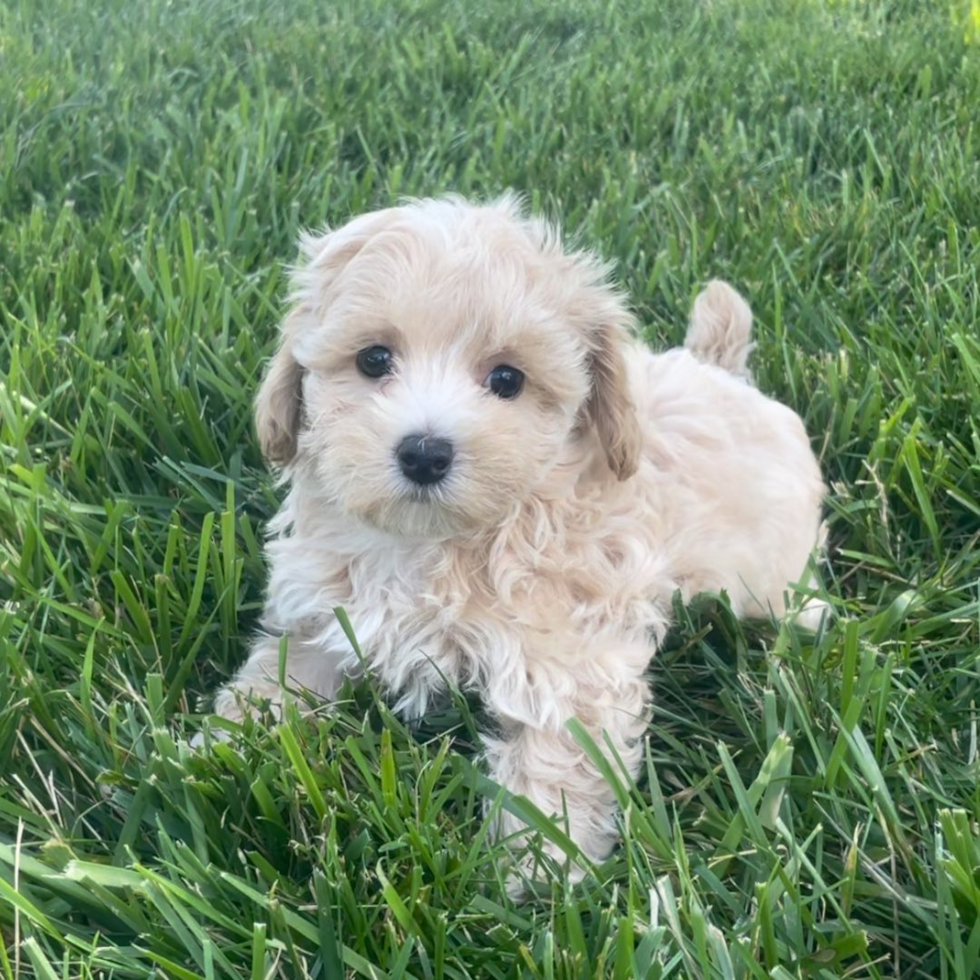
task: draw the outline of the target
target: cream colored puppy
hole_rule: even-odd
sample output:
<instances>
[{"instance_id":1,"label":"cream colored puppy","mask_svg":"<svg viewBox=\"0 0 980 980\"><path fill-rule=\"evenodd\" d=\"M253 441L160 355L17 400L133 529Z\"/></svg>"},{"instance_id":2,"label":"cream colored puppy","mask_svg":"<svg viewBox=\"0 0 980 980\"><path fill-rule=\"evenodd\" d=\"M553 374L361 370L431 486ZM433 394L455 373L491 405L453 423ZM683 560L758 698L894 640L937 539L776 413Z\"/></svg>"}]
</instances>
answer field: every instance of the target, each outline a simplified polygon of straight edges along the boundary
<instances>
[{"instance_id":1,"label":"cream colored puppy","mask_svg":"<svg viewBox=\"0 0 980 980\"><path fill-rule=\"evenodd\" d=\"M751 314L743 300L725 283L713 282L696 302L685 348L656 356L630 337L631 315L592 254L563 251L557 232L507 199L477 207L458 199L426 200L360 216L336 231L305 238L279 347L257 397L257 428L265 456L282 469L290 490L271 528L271 574L261 636L235 680L217 695L216 712L234 720L248 709L246 695L279 701L279 638L288 636L287 684L331 699L344 675L361 667L332 610L346 609L368 666L406 716L421 716L447 682L477 691L499 726L485 748L492 777L549 813L567 812L573 839L593 860L605 857L616 837L613 793L568 733L566 721L577 717L602 745L603 732L633 773L639 766L650 697L645 671L668 622L671 595L726 590L737 614L781 617L817 543L823 484L800 418L747 383ZM505 815L503 832L520 829Z\"/></svg>"}]
</instances>

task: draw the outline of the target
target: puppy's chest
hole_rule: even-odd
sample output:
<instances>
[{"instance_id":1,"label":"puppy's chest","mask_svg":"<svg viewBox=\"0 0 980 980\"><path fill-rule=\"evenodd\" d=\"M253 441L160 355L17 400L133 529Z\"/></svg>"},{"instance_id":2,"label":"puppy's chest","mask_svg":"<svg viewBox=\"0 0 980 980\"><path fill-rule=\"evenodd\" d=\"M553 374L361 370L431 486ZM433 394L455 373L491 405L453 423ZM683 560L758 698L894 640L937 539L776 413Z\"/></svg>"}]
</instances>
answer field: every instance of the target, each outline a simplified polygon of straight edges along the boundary
<instances>
[{"instance_id":1,"label":"puppy's chest","mask_svg":"<svg viewBox=\"0 0 980 980\"><path fill-rule=\"evenodd\" d=\"M457 557L435 549L427 549L422 553L378 556L358 556L351 561L348 570L351 585L348 609L352 624L364 650L376 668L397 673L404 681L419 673L440 673L456 681L467 669L466 660L472 657L471 640L477 623L488 620L484 583L474 569L467 575Z\"/></svg>"},{"instance_id":2,"label":"puppy's chest","mask_svg":"<svg viewBox=\"0 0 980 980\"><path fill-rule=\"evenodd\" d=\"M301 539L281 539L272 546L273 570L267 614L268 626L292 633L317 637L331 656L355 666L354 654L332 611L339 606L347 612L363 655L389 688L401 691L435 690L444 679L462 686L483 684L492 674L521 669L530 659L571 663L588 654L591 640L614 631L624 634L645 630L655 620L647 549L637 547L633 527L621 534L600 533L595 525L577 536L561 525L537 521L515 526L479 544L348 541L333 535L321 537L314 546Z\"/></svg>"},{"instance_id":3,"label":"puppy's chest","mask_svg":"<svg viewBox=\"0 0 980 980\"><path fill-rule=\"evenodd\" d=\"M627 576L613 576L591 554L588 560L569 544L560 554L543 554L531 547L518 551L510 547L458 549L453 547L381 556L356 556L348 567L350 590L345 606L363 649L377 668L390 669L405 683L415 674L435 673L463 683L520 660L572 656L582 640L609 627L612 618L635 619L635 610L629 610L631 590Z\"/></svg>"},{"instance_id":4,"label":"puppy's chest","mask_svg":"<svg viewBox=\"0 0 980 980\"><path fill-rule=\"evenodd\" d=\"M296 605L316 614L312 618L321 625L314 630L337 657L350 653L349 643L331 611L341 606L347 614L363 655L390 688L405 690L422 685L434 690L444 679L464 686L485 677L495 662L519 656L529 633L546 629L543 617L562 619L557 610L566 602L542 601L538 589L524 587L534 579L523 575L516 588L507 574L496 584L492 570L500 564L478 549L459 549L449 545L427 545L414 549L396 545L390 548L365 549L355 554L332 553L330 562L311 575L308 565L291 583L291 589L305 593L305 601ZM508 559L505 566L513 573L513 561ZM289 631L306 630L298 623Z\"/></svg>"}]
</instances>

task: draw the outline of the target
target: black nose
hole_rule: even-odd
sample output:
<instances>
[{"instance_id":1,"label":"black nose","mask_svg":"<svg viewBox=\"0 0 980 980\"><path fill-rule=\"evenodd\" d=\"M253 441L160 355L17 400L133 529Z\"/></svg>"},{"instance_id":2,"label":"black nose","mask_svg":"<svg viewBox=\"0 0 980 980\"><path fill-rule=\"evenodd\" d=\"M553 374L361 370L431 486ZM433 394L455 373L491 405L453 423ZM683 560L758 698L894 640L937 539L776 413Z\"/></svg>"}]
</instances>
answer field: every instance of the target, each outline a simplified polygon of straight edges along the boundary
<instances>
[{"instance_id":1,"label":"black nose","mask_svg":"<svg viewBox=\"0 0 980 980\"><path fill-rule=\"evenodd\" d=\"M402 472L407 478L420 485L429 485L441 481L448 472L454 455L452 444L445 439L421 435L411 435L402 440L395 452Z\"/></svg>"}]
</instances>

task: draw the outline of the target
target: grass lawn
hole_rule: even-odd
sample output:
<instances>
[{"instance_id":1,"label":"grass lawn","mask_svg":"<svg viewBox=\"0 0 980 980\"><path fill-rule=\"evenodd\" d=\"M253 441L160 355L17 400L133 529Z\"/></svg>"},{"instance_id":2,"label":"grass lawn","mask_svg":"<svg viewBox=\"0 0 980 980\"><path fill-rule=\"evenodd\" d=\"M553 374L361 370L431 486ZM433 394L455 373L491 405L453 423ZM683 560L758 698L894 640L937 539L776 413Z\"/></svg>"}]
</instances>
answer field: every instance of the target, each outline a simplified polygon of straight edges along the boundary
<instances>
[{"instance_id":1,"label":"grass lawn","mask_svg":"<svg viewBox=\"0 0 980 980\"><path fill-rule=\"evenodd\" d=\"M968 977L980 971L980 229L980 51L939 0L365 0L331 3L308 0L0 0L0 978L363 978ZM262 529L278 498L251 431L250 401L272 345L297 231L412 195L454 190L483 197L513 186L616 263L652 344L678 343L694 295L708 277L727 277L750 298L758 319L758 383L804 415L832 488L826 593L838 617L821 637L733 621L720 600L677 609L677 627L650 667L657 700L640 785L619 780L624 844L577 889L557 877L532 900L514 905L504 892L502 846L486 840L483 799L510 806L478 768L479 705L458 697L411 732L392 716L369 683L347 691L339 709L274 727L248 722L241 739L204 754L187 748L215 687L242 660L263 592Z\"/></svg>"}]
</instances>

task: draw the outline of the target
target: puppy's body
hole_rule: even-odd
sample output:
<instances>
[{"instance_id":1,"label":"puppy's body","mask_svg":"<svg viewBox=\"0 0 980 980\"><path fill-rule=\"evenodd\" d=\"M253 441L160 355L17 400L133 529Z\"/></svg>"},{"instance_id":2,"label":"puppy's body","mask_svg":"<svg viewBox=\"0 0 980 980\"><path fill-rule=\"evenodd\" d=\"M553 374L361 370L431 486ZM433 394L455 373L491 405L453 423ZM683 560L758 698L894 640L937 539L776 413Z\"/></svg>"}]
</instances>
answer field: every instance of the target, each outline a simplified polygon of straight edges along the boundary
<instances>
[{"instance_id":1,"label":"puppy's body","mask_svg":"<svg viewBox=\"0 0 980 980\"><path fill-rule=\"evenodd\" d=\"M780 616L817 540L822 484L803 426L793 412L760 394L744 379L750 314L734 290L714 283L696 306L686 349L655 356L626 336L627 315L591 258L564 254L546 227L517 217L511 204L485 209L454 202L424 202L377 217L339 267L324 258L339 242L319 239L286 326L284 344L260 396L259 425L267 451L286 465L291 490L273 524L265 631L232 686L218 693L216 711L238 718L244 692L278 700L279 636L288 635L288 681L328 698L359 663L331 610L345 607L368 665L407 715L420 716L445 682L477 690L500 725L486 752L493 777L548 812L568 812L571 834L590 858L602 858L614 839L612 793L567 733L566 722L576 716L600 739L604 732L631 770L638 766L649 698L644 672L667 623L671 594L727 590L737 614ZM390 463L395 446L414 430L453 440L454 456L445 488L408 486ZM398 367L370 386L350 373L348 357L380 339L398 353ZM494 401L479 380L502 359L527 373L526 403ZM371 276L380 267L390 276L396 302L375 296ZM475 249L473 262L458 258L464 244ZM518 829L506 816L502 830Z\"/></svg>"}]
</instances>

